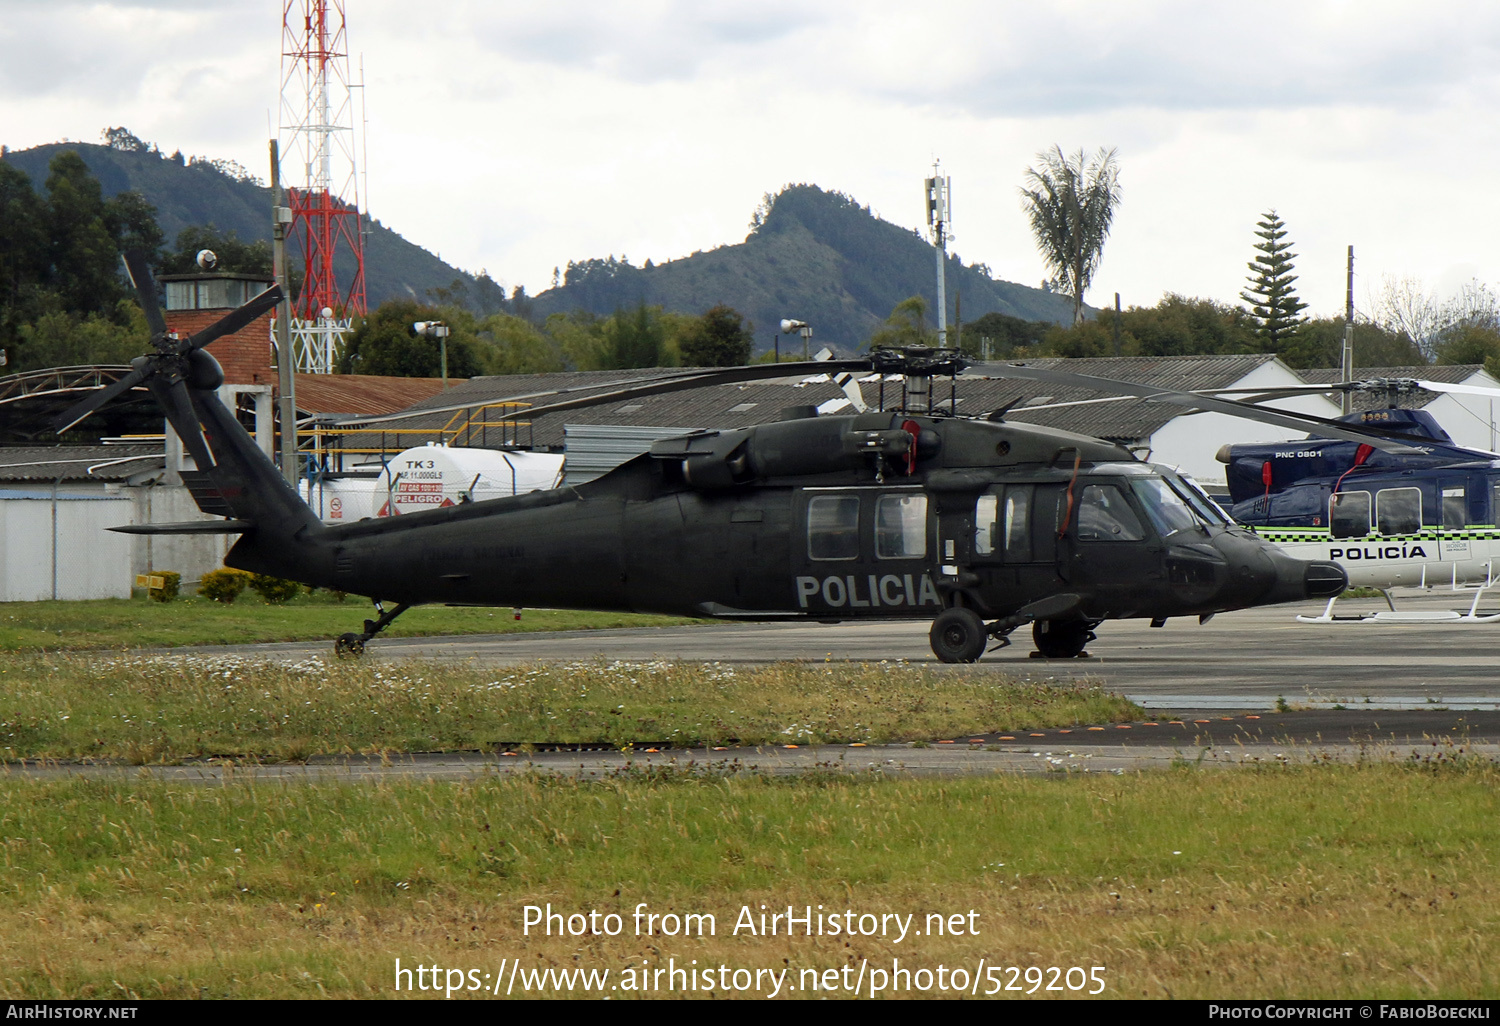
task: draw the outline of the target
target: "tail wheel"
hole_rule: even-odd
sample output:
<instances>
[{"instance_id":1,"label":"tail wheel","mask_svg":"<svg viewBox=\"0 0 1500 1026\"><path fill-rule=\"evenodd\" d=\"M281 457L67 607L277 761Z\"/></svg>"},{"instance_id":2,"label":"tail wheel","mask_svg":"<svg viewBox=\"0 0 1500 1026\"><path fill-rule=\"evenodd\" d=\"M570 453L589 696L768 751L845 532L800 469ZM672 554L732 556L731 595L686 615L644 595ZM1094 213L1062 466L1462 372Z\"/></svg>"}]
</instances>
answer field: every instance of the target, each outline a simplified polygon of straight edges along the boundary
<instances>
[{"instance_id":1,"label":"tail wheel","mask_svg":"<svg viewBox=\"0 0 1500 1026\"><path fill-rule=\"evenodd\" d=\"M988 636L984 623L971 609L960 607L945 610L936 617L930 632L930 639L933 652L942 663L971 663L977 661L984 652L987 644Z\"/></svg>"},{"instance_id":2,"label":"tail wheel","mask_svg":"<svg viewBox=\"0 0 1500 1026\"><path fill-rule=\"evenodd\" d=\"M1041 620L1033 624L1033 638L1037 650L1044 658L1073 658L1082 654L1087 644L1096 638L1093 628L1094 624L1085 620Z\"/></svg>"}]
</instances>

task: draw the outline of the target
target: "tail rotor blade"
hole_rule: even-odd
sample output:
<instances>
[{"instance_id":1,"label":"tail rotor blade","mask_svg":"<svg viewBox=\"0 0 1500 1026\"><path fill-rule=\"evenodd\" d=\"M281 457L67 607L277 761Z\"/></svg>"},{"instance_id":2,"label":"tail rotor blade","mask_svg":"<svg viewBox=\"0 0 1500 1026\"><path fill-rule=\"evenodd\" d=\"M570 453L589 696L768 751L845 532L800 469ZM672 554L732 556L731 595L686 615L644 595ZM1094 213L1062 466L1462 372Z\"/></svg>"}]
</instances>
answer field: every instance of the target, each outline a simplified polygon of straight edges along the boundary
<instances>
[{"instance_id":1,"label":"tail rotor blade","mask_svg":"<svg viewBox=\"0 0 1500 1026\"><path fill-rule=\"evenodd\" d=\"M125 254L125 262L128 274L137 293L138 301L146 318L153 340L164 334L167 329L156 294L156 284L150 268L146 253L139 249L132 249Z\"/></svg>"},{"instance_id":2,"label":"tail rotor blade","mask_svg":"<svg viewBox=\"0 0 1500 1026\"><path fill-rule=\"evenodd\" d=\"M234 333L252 323L266 312L272 309L282 301L282 291L279 285L273 286L189 339L183 351L188 352L208 345L225 335Z\"/></svg>"},{"instance_id":3,"label":"tail rotor blade","mask_svg":"<svg viewBox=\"0 0 1500 1026\"><path fill-rule=\"evenodd\" d=\"M141 383L146 376L145 370L137 368L107 387L96 391L79 403L70 408L54 420L54 431L60 434L81 421L122 393Z\"/></svg>"}]
</instances>

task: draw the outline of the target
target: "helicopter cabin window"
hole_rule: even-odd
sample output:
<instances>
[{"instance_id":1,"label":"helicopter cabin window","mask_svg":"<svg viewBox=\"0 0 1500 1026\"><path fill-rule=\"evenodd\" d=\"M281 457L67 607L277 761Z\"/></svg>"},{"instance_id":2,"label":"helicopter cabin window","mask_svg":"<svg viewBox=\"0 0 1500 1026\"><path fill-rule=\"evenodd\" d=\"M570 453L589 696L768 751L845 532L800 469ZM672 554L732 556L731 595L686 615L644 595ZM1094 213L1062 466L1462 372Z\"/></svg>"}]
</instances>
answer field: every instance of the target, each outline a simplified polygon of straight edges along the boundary
<instances>
[{"instance_id":1,"label":"helicopter cabin window","mask_svg":"<svg viewBox=\"0 0 1500 1026\"><path fill-rule=\"evenodd\" d=\"M855 496L819 496L811 499L808 505L808 553L811 560L853 560L859 557L859 499Z\"/></svg>"},{"instance_id":2,"label":"helicopter cabin window","mask_svg":"<svg viewBox=\"0 0 1500 1026\"><path fill-rule=\"evenodd\" d=\"M1330 498L1329 521L1332 537L1337 538L1362 537L1370 533L1370 510L1371 500L1370 493L1363 491L1334 493Z\"/></svg>"},{"instance_id":3,"label":"helicopter cabin window","mask_svg":"<svg viewBox=\"0 0 1500 1026\"><path fill-rule=\"evenodd\" d=\"M1005 562L1030 562L1032 558L1032 546L1030 528L1030 512L1033 490L1033 485L1012 485L1003 489L1003 497L996 491L979 497L976 508L974 550L977 556L993 556L1002 551Z\"/></svg>"},{"instance_id":4,"label":"helicopter cabin window","mask_svg":"<svg viewBox=\"0 0 1500 1026\"><path fill-rule=\"evenodd\" d=\"M1444 528L1461 528L1467 524L1467 513L1466 495L1464 487L1447 487L1442 489L1442 520Z\"/></svg>"},{"instance_id":5,"label":"helicopter cabin window","mask_svg":"<svg viewBox=\"0 0 1500 1026\"><path fill-rule=\"evenodd\" d=\"M913 494L880 496L876 510L876 554L879 559L925 558L927 531L927 499L925 495Z\"/></svg>"},{"instance_id":6,"label":"helicopter cabin window","mask_svg":"<svg viewBox=\"0 0 1500 1026\"><path fill-rule=\"evenodd\" d=\"M1384 535L1403 535L1418 533L1422 528L1421 509L1421 493L1419 488L1382 489L1378 494L1376 501L1377 523L1379 532Z\"/></svg>"},{"instance_id":7,"label":"helicopter cabin window","mask_svg":"<svg viewBox=\"0 0 1500 1026\"><path fill-rule=\"evenodd\" d=\"M1144 537L1144 531L1138 518L1118 488L1111 485L1094 484L1084 487L1077 515L1077 535L1080 541L1141 541Z\"/></svg>"}]
</instances>

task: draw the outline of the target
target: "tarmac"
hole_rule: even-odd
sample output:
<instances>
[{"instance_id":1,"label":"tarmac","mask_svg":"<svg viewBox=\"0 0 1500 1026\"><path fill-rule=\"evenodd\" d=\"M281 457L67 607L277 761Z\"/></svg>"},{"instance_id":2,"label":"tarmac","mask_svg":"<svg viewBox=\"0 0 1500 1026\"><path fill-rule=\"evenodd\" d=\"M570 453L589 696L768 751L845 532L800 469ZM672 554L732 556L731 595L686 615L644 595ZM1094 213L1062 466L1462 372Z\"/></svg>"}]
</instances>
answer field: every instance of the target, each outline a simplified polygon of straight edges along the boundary
<instances>
[{"instance_id":1,"label":"tarmac","mask_svg":"<svg viewBox=\"0 0 1500 1026\"><path fill-rule=\"evenodd\" d=\"M31 777L79 776L140 777L208 783L460 778L520 772L544 772L589 777L646 773L837 773L881 776L1013 772L1045 774L1118 773L1173 766L1234 767L1368 760L1433 761L1500 758L1500 679L1494 655L1500 624L1386 623L1302 624L1294 615L1321 612L1322 603L1256 609L1221 615L1201 626L1192 618L1152 628L1144 621L1106 622L1082 659L1033 659L1025 632L968 667L937 664L928 646L926 622L883 621L838 624L720 624L671 628L374 640L365 658L383 661L451 661L497 666L536 662L680 660L709 663L760 663L785 660L856 662L906 661L964 675L1000 672L1031 680L1088 679L1137 701L1149 717L1133 723L1083 725L1007 735L978 734L890 746L817 746L671 750L647 746L630 752L570 750L544 745L516 746L510 751L325 759L290 765L264 765L218 760L175 766L132 767L98 764L12 764L0 771ZM329 642L192 648L191 652L293 661L332 657ZM1464 595L1437 592L1398 597L1400 607L1426 611L1467 606ZM1384 600L1342 600L1339 612L1374 611Z\"/></svg>"}]
</instances>

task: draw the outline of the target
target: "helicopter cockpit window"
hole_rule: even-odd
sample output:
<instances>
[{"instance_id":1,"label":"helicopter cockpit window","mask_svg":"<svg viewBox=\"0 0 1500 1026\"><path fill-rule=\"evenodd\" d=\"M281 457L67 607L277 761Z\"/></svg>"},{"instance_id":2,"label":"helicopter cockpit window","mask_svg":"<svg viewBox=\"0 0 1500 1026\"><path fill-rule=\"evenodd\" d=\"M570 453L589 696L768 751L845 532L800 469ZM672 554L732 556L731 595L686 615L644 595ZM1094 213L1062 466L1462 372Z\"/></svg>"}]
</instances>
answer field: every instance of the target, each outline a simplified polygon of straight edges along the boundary
<instances>
[{"instance_id":1,"label":"helicopter cockpit window","mask_svg":"<svg viewBox=\"0 0 1500 1026\"><path fill-rule=\"evenodd\" d=\"M853 560L859 557L859 499L855 496L819 496L811 499L808 506L808 553L811 560Z\"/></svg>"},{"instance_id":2,"label":"helicopter cockpit window","mask_svg":"<svg viewBox=\"0 0 1500 1026\"><path fill-rule=\"evenodd\" d=\"M1370 533L1370 512L1371 500L1370 493L1363 491L1335 493L1330 499L1329 521L1332 537L1337 538L1362 537Z\"/></svg>"},{"instance_id":3,"label":"helicopter cockpit window","mask_svg":"<svg viewBox=\"0 0 1500 1026\"><path fill-rule=\"evenodd\" d=\"M1178 531L1199 526L1200 522L1185 499L1162 478L1133 478L1131 485L1136 495L1159 534L1164 538Z\"/></svg>"},{"instance_id":4,"label":"helicopter cockpit window","mask_svg":"<svg viewBox=\"0 0 1500 1026\"><path fill-rule=\"evenodd\" d=\"M1091 484L1084 487L1078 509L1077 534L1080 541L1139 541L1144 539L1144 531L1138 518L1119 489L1112 485Z\"/></svg>"},{"instance_id":5,"label":"helicopter cockpit window","mask_svg":"<svg viewBox=\"0 0 1500 1026\"><path fill-rule=\"evenodd\" d=\"M902 494L881 496L876 511L876 556L882 559L911 558L926 558L927 499L925 495Z\"/></svg>"},{"instance_id":6,"label":"helicopter cockpit window","mask_svg":"<svg viewBox=\"0 0 1500 1026\"><path fill-rule=\"evenodd\" d=\"M1418 533L1422 528L1421 509L1421 493L1419 488L1382 489L1378 494L1376 504L1378 531L1384 535L1401 535Z\"/></svg>"}]
</instances>

